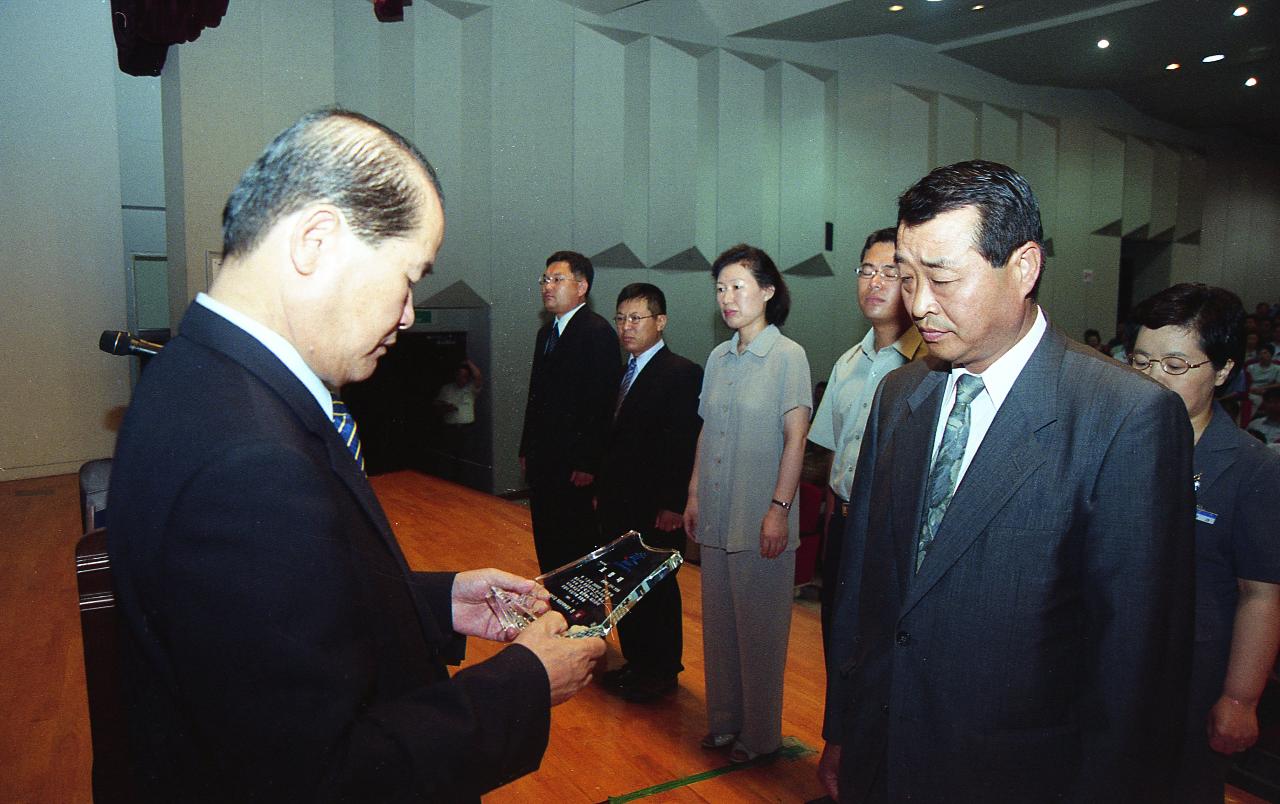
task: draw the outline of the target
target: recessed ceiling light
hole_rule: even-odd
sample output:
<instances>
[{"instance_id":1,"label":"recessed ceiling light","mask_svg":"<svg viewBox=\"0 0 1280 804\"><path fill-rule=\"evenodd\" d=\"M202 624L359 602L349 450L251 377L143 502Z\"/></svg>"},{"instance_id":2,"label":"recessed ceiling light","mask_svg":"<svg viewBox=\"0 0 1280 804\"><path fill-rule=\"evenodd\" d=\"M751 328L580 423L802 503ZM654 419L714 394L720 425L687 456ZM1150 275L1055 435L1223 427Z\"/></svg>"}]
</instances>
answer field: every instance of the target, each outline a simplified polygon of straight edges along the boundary
<instances>
[{"instance_id":1,"label":"recessed ceiling light","mask_svg":"<svg viewBox=\"0 0 1280 804\"><path fill-rule=\"evenodd\" d=\"M971 7L971 10L976 11L977 11L981 10L985 8L985 5L981 4L978 4Z\"/></svg>"},{"instance_id":2,"label":"recessed ceiling light","mask_svg":"<svg viewBox=\"0 0 1280 804\"><path fill-rule=\"evenodd\" d=\"M929 2L940 2L940 0L926 0Z\"/></svg>"},{"instance_id":3,"label":"recessed ceiling light","mask_svg":"<svg viewBox=\"0 0 1280 804\"><path fill-rule=\"evenodd\" d=\"M1249 77L1245 82L1245 87L1254 87L1259 83L1257 77Z\"/></svg>"},{"instance_id":4,"label":"recessed ceiling light","mask_svg":"<svg viewBox=\"0 0 1280 804\"><path fill-rule=\"evenodd\" d=\"M1109 48L1110 44L1109 40L1105 39L1099 39L1096 46L1100 49L1104 49Z\"/></svg>"},{"instance_id":5,"label":"recessed ceiling light","mask_svg":"<svg viewBox=\"0 0 1280 804\"><path fill-rule=\"evenodd\" d=\"M1211 63L1219 61L1225 59L1225 54L1214 54L1204 57L1202 60L1203 63Z\"/></svg>"},{"instance_id":6,"label":"recessed ceiling light","mask_svg":"<svg viewBox=\"0 0 1280 804\"><path fill-rule=\"evenodd\" d=\"M1248 13L1248 8L1242 5L1236 8L1233 12L1233 16L1238 17L1242 17Z\"/></svg>"},{"instance_id":7,"label":"recessed ceiling light","mask_svg":"<svg viewBox=\"0 0 1280 804\"><path fill-rule=\"evenodd\" d=\"M1169 71L1176 70L1182 66L1179 63L1173 62L1166 65L1165 69Z\"/></svg>"},{"instance_id":8,"label":"recessed ceiling light","mask_svg":"<svg viewBox=\"0 0 1280 804\"><path fill-rule=\"evenodd\" d=\"M889 12L899 12L905 9L903 5L895 4L888 7Z\"/></svg>"}]
</instances>

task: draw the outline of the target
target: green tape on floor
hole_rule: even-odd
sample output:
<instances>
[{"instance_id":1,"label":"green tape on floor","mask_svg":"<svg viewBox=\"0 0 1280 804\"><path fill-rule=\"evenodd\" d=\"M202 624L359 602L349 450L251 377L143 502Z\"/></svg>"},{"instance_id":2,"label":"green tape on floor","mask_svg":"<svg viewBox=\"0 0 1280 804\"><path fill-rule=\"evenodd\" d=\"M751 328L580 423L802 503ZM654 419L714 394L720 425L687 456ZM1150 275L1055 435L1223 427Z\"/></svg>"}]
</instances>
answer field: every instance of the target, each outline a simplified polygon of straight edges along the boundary
<instances>
[{"instance_id":1,"label":"green tape on floor","mask_svg":"<svg viewBox=\"0 0 1280 804\"><path fill-rule=\"evenodd\" d=\"M661 793L734 772L749 769L763 763L758 759L750 762L739 764L731 764L624 794L607 799L608 804L621 804ZM818 753L815 749L808 747L795 738L789 736L783 738L783 745L774 761L783 760L793 760Z\"/></svg>"}]
</instances>

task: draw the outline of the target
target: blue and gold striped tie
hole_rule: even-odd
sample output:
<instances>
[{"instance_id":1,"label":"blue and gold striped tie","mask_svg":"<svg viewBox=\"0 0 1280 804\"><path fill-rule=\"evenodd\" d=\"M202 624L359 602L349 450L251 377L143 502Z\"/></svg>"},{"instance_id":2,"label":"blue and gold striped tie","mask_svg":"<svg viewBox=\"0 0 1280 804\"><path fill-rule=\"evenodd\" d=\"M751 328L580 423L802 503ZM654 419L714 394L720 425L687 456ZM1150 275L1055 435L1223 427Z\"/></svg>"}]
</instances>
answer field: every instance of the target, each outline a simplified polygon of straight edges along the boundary
<instances>
[{"instance_id":1,"label":"blue and gold striped tie","mask_svg":"<svg viewBox=\"0 0 1280 804\"><path fill-rule=\"evenodd\" d=\"M362 472L365 468L361 445L355 421L349 412L345 403L335 395L333 399L333 423L337 430L341 439L347 447Z\"/></svg>"}]
</instances>

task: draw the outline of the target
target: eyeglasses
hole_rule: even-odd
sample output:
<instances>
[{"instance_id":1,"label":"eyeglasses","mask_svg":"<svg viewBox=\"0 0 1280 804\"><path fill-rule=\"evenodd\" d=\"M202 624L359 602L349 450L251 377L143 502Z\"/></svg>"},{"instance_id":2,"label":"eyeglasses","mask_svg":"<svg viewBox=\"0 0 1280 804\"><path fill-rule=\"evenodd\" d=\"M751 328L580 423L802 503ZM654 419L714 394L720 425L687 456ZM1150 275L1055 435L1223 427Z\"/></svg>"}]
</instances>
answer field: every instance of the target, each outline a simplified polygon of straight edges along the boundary
<instances>
[{"instance_id":1,"label":"eyeglasses","mask_svg":"<svg viewBox=\"0 0 1280 804\"><path fill-rule=\"evenodd\" d=\"M621 315L616 315L613 319L616 326L620 327L627 323L634 325L645 319L657 317L653 314L647 315L630 314L625 316Z\"/></svg>"},{"instance_id":2,"label":"eyeglasses","mask_svg":"<svg viewBox=\"0 0 1280 804\"><path fill-rule=\"evenodd\" d=\"M858 268L857 272L860 278L870 279L878 275L886 282L892 282L897 281L901 278L901 274L898 268L894 266L886 266L879 268L874 267L870 265L863 265Z\"/></svg>"},{"instance_id":3,"label":"eyeglasses","mask_svg":"<svg viewBox=\"0 0 1280 804\"><path fill-rule=\"evenodd\" d=\"M1129 364L1137 370L1145 372L1154 364L1159 364L1162 370L1167 374L1175 376L1181 375L1192 369L1205 365L1212 361L1207 360L1192 364L1180 357L1172 356L1157 359L1153 359L1141 354L1132 354L1129 358Z\"/></svg>"},{"instance_id":4,"label":"eyeglasses","mask_svg":"<svg viewBox=\"0 0 1280 804\"><path fill-rule=\"evenodd\" d=\"M542 286L552 285L553 284L557 285L563 282L578 279L574 275L557 274L555 275L543 275L538 278L538 284Z\"/></svg>"}]
</instances>

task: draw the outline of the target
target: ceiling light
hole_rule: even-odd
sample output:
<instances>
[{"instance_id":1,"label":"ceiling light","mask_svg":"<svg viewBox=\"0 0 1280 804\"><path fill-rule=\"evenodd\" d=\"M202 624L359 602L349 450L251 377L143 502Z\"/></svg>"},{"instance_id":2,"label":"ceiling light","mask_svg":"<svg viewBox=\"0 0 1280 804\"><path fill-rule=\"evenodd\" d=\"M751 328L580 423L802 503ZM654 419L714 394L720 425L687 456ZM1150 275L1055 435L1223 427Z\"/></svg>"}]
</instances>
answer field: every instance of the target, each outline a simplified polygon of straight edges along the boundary
<instances>
[{"instance_id":1,"label":"ceiling light","mask_svg":"<svg viewBox=\"0 0 1280 804\"><path fill-rule=\"evenodd\" d=\"M1211 63L1220 61L1226 58L1224 54L1214 54L1204 57L1202 60L1203 63Z\"/></svg>"},{"instance_id":2,"label":"ceiling light","mask_svg":"<svg viewBox=\"0 0 1280 804\"><path fill-rule=\"evenodd\" d=\"M904 6L897 4L888 7L889 12L899 12L904 10Z\"/></svg>"},{"instance_id":3,"label":"ceiling light","mask_svg":"<svg viewBox=\"0 0 1280 804\"><path fill-rule=\"evenodd\" d=\"M1238 6L1233 12L1233 16L1238 17L1242 17L1248 13L1248 8L1245 6Z\"/></svg>"},{"instance_id":4,"label":"ceiling light","mask_svg":"<svg viewBox=\"0 0 1280 804\"><path fill-rule=\"evenodd\" d=\"M1245 87L1254 87L1259 83L1257 77L1249 77L1245 82Z\"/></svg>"},{"instance_id":5,"label":"ceiling light","mask_svg":"<svg viewBox=\"0 0 1280 804\"><path fill-rule=\"evenodd\" d=\"M1109 40L1105 39L1099 39L1096 46L1100 49L1104 49L1109 48L1110 44Z\"/></svg>"},{"instance_id":6,"label":"ceiling light","mask_svg":"<svg viewBox=\"0 0 1280 804\"><path fill-rule=\"evenodd\" d=\"M977 11L981 10L985 8L985 5L981 4L978 4L971 7L971 10L976 11Z\"/></svg>"},{"instance_id":7,"label":"ceiling light","mask_svg":"<svg viewBox=\"0 0 1280 804\"><path fill-rule=\"evenodd\" d=\"M1179 69L1181 65L1178 63L1174 62L1166 65L1165 69L1169 71L1175 70Z\"/></svg>"}]
</instances>

